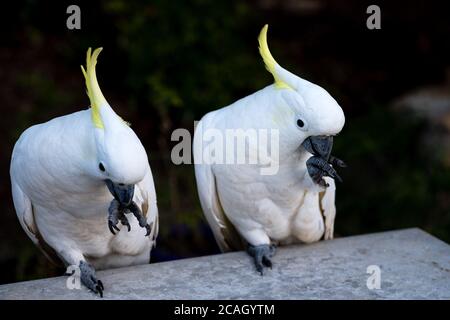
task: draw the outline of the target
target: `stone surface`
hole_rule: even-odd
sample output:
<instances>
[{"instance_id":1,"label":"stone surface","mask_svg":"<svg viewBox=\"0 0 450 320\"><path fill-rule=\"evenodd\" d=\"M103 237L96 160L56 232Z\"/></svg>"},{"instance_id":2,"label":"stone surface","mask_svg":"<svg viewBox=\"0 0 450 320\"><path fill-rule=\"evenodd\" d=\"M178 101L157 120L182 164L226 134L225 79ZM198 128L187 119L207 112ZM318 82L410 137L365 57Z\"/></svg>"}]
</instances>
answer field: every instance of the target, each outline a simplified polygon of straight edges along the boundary
<instances>
[{"instance_id":1,"label":"stone surface","mask_svg":"<svg viewBox=\"0 0 450 320\"><path fill-rule=\"evenodd\" d=\"M98 277L104 282L106 299L450 299L450 246L417 228L343 238L306 245L301 245L279 248L276 255L273 259L274 267L261 277L256 271L250 259L244 252L239 252L174 261L98 272ZM66 277L53 278L5 285L0 286L0 299L100 299L83 287L79 290L70 290L66 288ZM368 290L366 283L368 278L367 269L369 265L378 265L381 270L381 289Z\"/></svg>"}]
</instances>

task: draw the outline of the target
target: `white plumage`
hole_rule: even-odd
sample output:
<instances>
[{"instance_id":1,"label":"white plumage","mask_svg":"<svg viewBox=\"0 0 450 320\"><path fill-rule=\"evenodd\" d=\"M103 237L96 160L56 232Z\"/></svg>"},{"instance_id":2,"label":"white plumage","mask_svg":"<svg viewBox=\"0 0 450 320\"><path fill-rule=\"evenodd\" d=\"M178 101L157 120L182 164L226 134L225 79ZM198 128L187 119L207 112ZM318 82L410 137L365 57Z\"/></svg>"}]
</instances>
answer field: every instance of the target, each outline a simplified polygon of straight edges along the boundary
<instances>
[{"instance_id":1,"label":"white plumage","mask_svg":"<svg viewBox=\"0 0 450 320\"><path fill-rule=\"evenodd\" d=\"M100 50L96 50L91 58L89 49L87 66L88 74L86 80L92 108L57 118L31 127L22 134L14 147L10 170L14 203L18 218L27 235L52 259L61 260L67 265L78 265L83 261L99 269L147 263L158 232L158 214L155 191L152 174L144 148L135 133L121 118L117 116L101 94L95 75L95 62ZM105 179L110 179L115 183L135 185L134 200L151 226L151 233L147 238L145 228L141 228L131 213L126 215L131 226L130 233L124 228L114 236L108 228L108 208L113 198L105 183ZM99 169L100 164L105 167L105 172Z\"/></svg>"},{"instance_id":2,"label":"white plumage","mask_svg":"<svg viewBox=\"0 0 450 320\"><path fill-rule=\"evenodd\" d=\"M272 243L283 244L299 241L308 243L320 240L324 235L324 239L332 239L335 215L335 186L333 178L325 177L330 187L324 188L314 183L308 173L306 161L313 155L300 146L310 136L332 136L341 131L345 119L342 110L333 98L322 88L300 78L279 66L271 56L266 43L267 25L260 34L260 50L269 71L274 75L275 83L226 107L210 112L201 119L196 128L194 139L194 149L195 171L199 196L204 213L218 243L223 251L243 249L246 243L252 246L266 246ZM262 164L224 164L210 163L216 146L205 137L205 132L212 129L221 132L225 136L228 129L256 129L279 130L279 157L271 159L279 168L277 173L272 175L261 175ZM258 141L253 137L247 136L247 144L248 150L258 148ZM303 127L299 128L298 123L303 123Z\"/></svg>"}]
</instances>

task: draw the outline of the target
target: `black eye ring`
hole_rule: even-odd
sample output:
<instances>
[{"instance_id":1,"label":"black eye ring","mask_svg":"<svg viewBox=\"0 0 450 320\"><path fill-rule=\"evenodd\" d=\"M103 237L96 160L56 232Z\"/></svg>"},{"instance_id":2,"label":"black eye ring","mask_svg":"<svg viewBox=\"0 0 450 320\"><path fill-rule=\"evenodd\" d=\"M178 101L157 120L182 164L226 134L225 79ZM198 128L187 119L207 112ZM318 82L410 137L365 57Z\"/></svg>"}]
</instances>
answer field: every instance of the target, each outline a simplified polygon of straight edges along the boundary
<instances>
[{"instance_id":1,"label":"black eye ring","mask_svg":"<svg viewBox=\"0 0 450 320\"><path fill-rule=\"evenodd\" d=\"M100 171L105 172L106 169L105 168L103 164L101 163L99 163L99 167Z\"/></svg>"},{"instance_id":2,"label":"black eye ring","mask_svg":"<svg viewBox=\"0 0 450 320\"><path fill-rule=\"evenodd\" d=\"M303 120L299 119L297 121L297 126L301 128L305 127L304 126L304 124Z\"/></svg>"}]
</instances>

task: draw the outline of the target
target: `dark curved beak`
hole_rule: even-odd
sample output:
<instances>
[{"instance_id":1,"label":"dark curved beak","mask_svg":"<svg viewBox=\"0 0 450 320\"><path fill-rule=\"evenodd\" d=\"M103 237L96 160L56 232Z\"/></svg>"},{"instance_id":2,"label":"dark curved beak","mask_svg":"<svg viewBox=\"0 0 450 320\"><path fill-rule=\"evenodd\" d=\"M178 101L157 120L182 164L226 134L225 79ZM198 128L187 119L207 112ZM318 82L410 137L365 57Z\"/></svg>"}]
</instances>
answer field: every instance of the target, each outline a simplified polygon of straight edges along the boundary
<instances>
[{"instance_id":1,"label":"dark curved beak","mask_svg":"<svg viewBox=\"0 0 450 320\"><path fill-rule=\"evenodd\" d=\"M332 150L333 144L333 136L309 136L302 144L302 146L309 152L315 156L318 156L328 161Z\"/></svg>"},{"instance_id":2,"label":"dark curved beak","mask_svg":"<svg viewBox=\"0 0 450 320\"><path fill-rule=\"evenodd\" d=\"M113 196L121 205L125 206L129 206L132 202L132 201L134 194L134 190L135 186L133 185L119 184L113 182L109 179L108 179L104 181Z\"/></svg>"}]
</instances>

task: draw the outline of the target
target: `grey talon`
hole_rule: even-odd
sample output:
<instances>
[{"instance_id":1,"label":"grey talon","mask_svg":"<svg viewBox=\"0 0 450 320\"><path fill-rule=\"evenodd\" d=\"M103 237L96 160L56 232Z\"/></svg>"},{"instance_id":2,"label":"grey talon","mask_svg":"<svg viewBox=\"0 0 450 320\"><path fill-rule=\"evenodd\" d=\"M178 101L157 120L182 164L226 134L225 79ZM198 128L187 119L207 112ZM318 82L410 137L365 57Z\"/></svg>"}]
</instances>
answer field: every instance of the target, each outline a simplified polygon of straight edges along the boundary
<instances>
[{"instance_id":1,"label":"grey talon","mask_svg":"<svg viewBox=\"0 0 450 320\"><path fill-rule=\"evenodd\" d=\"M108 225L109 229L114 235L116 234L114 230L119 231L121 230L117 227L118 222L120 221L122 225L126 226L128 230L128 233L131 229L131 226L128 221L127 216L126 218L125 213L128 209L120 204L118 200L114 199L113 199L109 207L108 212L109 210L108 219Z\"/></svg>"},{"instance_id":2,"label":"grey talon","mask_svg":"<svg viewBox=\"0 0 450 320\"><path fill-rule=\"evenodd\" d=\"M114 230L114 228L116 228L114 224L110 221L108 221L108 225L110 232L114 235L116 234Z\"/></svg>"},{"instance_id":3,"label":"grey talon","mask_svg":"<svg viewBox=\"0 0 450 320\"><path fill-rule=\"evenodd\" d=\"M115 233L114 229L118 231L120 230L117 226L117 225L122 214L120 210L120 205L118 201L117 200L113 200L110 205L108 209L108 226L111 233L115 235Z\"/></svg>"},{"instance_id":4,"label":"grey talon","mask_svg":"<svg viewBox=\"0 0 450 320\"><path fill-rule=\"evenodd\" d=\"M347 164L343 161L331 155L329 159L329 163L332 165L336 167L346 168L347 166Z\"/></svg>"},{"instance_id":5,"label":"grey talon","mask_svg":"<svg viewBox=\"0 0 450 320\"><path fill-rule=\"evenodd\" d=\"M308 172L313 181L318 184L322 186L327 187L328 185L323 179L324 176L328 176L341 182L343 182L341 178L337 173L335 169L324 159L318 156L313 156L308 159L306 163Z\"/></svg>"},{"instance_id":6,"label":"grey talon","mask_svg":"<svg viewBox=\"0 0 450 320\"><path fill-rule=\"evenodd\" d=\"M128 230L129 233L131 229L131 227L127 218L123 212L120 218L120 222L121 220L122 225L126 226Z\"/></svg>"},{"instance_id":7,"label":"grey talon","mask_svg":"<svg viewBox=\"0 0 450 320\"><path fill-rule=\"evenodd\" d=\"M114 229L118 231L117 225L119 221L125 226L126 226L129 233L131 230L131 226L125 214L131 212L138 218L141 227L145 227L147 222L143 223L142 220L145 220L135 202L133 201L135 186L127 184L114 182L110 179L106 179L105 183L108 189L114 198L111 203L109 208L108 225L109 229L114 235L115 233Z\"/></svg>"},{"instance_id":8,"label":"grey talon","mask_svg":"<svg viewBox=\"0 0 450 320\"><path fill-rule=\"evenodd\" d=\"M262 262L266 267L267 267L271 269L272 269L272 265L273 267L271 260L264 256L263 255Z\"/></svg>"},{"instance_id":9,"label":"grey talon","mask_svg":"<svg viewBox=\"0 0 450 320\"><path fill-rule=\"evenodd\" d=\"M120 221L123 225L127 227L128 232L132 231L131 230L131 226L125 214L127 213L131 213L135 216L139 223L139 227L146 228L146 236L150 235L151 231L151 225L148 224L146 218L142 213L140 209L133 200L128 206L121 205L119 201L115 199L113 199L109 207L108 222L108 226L110 231L115 235L115 230L120 231L117 225Z\"/></svg>"},{"instance_id":10,"label":"grey talon","mask_svg":"<svg viewBox=\"0 0 450 320\"><path fill-rule=\"evenodd\" d=\"M333 167L346 167L346 164L341 160L331 155L331 152L333 144L333 136L311 136L304 140L302 147L307 151L313 155L313 156L308 159L306 163L308 172L313 181L323 187L327 187L330 185L324 181L323 177L328 176L340 182L342 182L341 178Z\"/></svg>"},{"instance_id":11,"label":"grey talon","mask_svg":"<svg viewBox=\"0 0 450 320\"><path fill-rule=\"evenodd\" d=\"M272 268L272 262L270 258L275 254L275 247L274 245L270 245L264 244L266 245L259 245L257 246L249 245L247 249L248 254L254 258L254 261L256 269L263 277L264 271L263 273L264 267Z\"/></svg>"},{"instance_id":12,"label":"grey talon","mask_svg":"<svg viewBox=\"0 0 450 320\"><path fill-rule=\"evenodd\" d=\"M83 284L85 286L96 294L99 294L100 297L103 297L103 293L104 289L102 282L96 278L95 271L95 270L91 265L84 261L80 261L79 265L80 271L80 279Z\"/></svg>"},{"instance_id":13,"label":"grey talon","mask_svg":"<svg viewBox=\"0 0 450 320\"><path fill-rule=\"evenodd\" d=\"M145 227L147 231L145 236L149 236L151 232L151 225L147 224L146 225Z\"/></svg>"},{"instance_id":14,"label":"grey talon","mask_svg":"<svg viewBox=\"0 0 450 320\"><path fill-rule=\"evenodd\" d=\"M146 228L147 232L146 231L146 235L147 237L150 233L150 226L147 222L146 218L142 213L140 209L133 200L130 205L126 208L135 216L139 223L139 226L142 228Z\"/></svg>"},{"instance_id":15,"label":"grey talon","mask_svg":"<svg viewBox=\"0 0 450 320\"><path fill-rule=\"evenodd\" d=\"M98 280L97 282L102 291L104 290L104 287L102 281Z\"/></svg>"}]
</instances>

